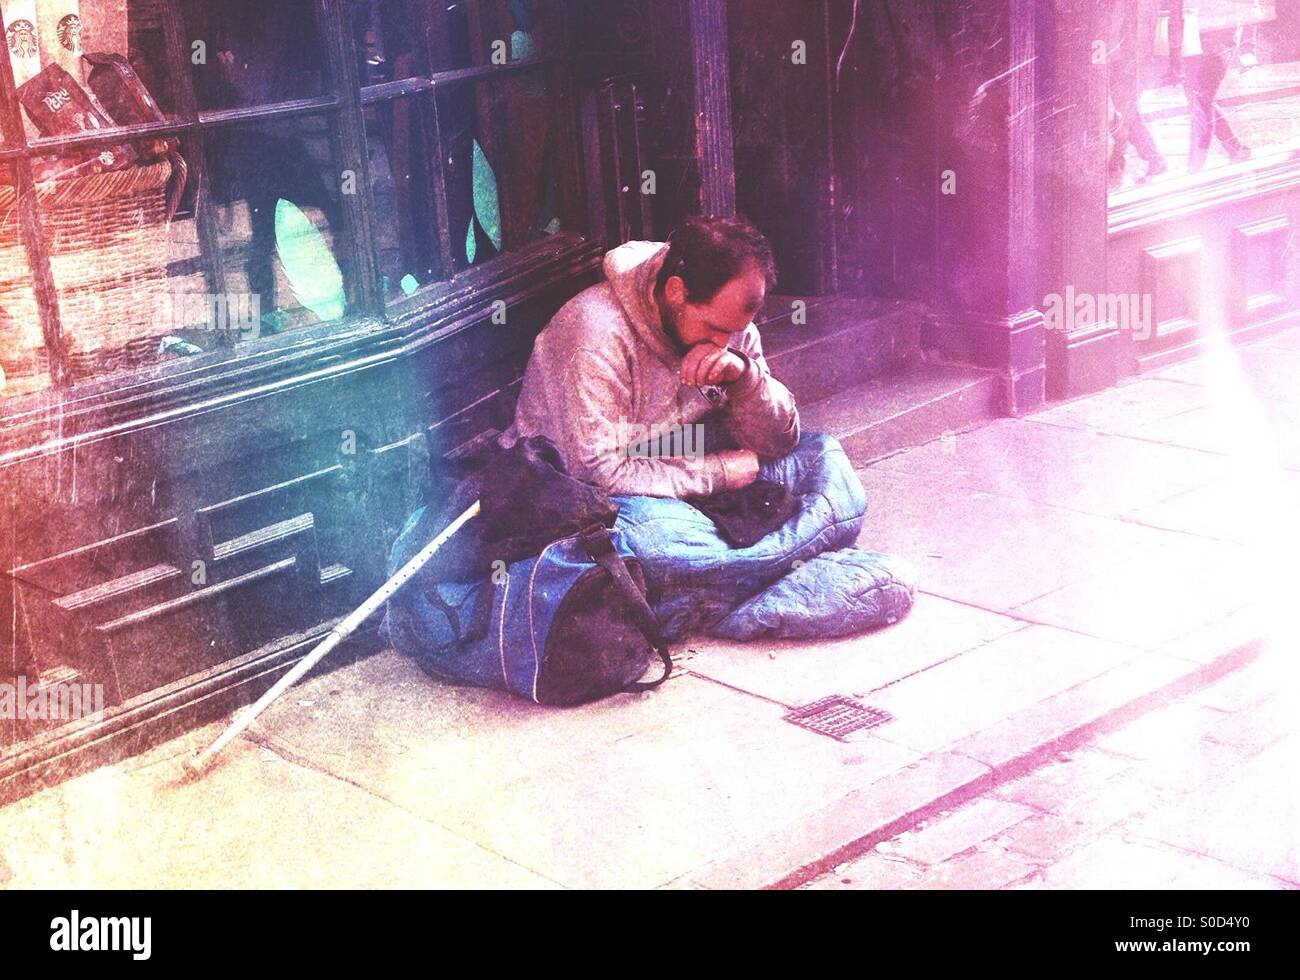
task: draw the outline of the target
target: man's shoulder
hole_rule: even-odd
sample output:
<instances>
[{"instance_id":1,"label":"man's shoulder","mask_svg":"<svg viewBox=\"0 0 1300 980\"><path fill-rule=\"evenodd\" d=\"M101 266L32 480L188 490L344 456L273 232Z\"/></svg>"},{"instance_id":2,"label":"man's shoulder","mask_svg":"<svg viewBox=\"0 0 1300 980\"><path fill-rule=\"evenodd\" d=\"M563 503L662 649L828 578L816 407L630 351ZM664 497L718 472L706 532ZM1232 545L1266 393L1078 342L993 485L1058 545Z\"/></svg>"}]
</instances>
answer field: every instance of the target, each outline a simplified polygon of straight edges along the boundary
<instances>
[{"instance_id":1,"label":"man's shoulder","mask_svg":"<svg viewBox=\"0 0 1300 980\"><path fill-rule=\"evenodd\" d=\"M550 342L564 342L566 346L586 346L593 343L601 346L629 332L630 325L620 302L607 282L601 282L586 288L568 300L554 315L542 333Z\"/></svg>"}]
</instances>

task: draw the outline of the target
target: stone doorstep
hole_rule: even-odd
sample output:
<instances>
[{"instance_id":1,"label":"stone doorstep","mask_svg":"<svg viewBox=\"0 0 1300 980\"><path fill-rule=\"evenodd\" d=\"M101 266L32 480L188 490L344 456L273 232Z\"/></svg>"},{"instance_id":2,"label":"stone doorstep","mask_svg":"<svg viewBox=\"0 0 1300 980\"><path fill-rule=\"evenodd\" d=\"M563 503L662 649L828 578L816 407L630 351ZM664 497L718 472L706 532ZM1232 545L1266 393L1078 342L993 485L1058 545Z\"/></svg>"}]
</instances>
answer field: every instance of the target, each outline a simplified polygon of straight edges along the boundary
<instances>
[{"instance_id":1,"label":"stone doorstep","mask_svg":"<svg viewBox=\"0 0 1300 980\"><path fill-rule=\"evenodd\" d=\"M676 879L663 887L742 890L795 888L871 851L876 844L975 798L994 787L1050 763L1057 753L1083 743L1100 733L1114 730L1176 698L1207 686L1256 660L1264 633L1261 627L1250 641L1218 647L1217 655L1201 649L1184 658L1160 657L1144 669L1143 658L1127 663L1016 713L994 727L961 740L946 749L802 817L781 830ZM1223 644L1229 636L1220 634L1203 639L1200 645ZM1231 635L1235 641L1240 635L1240 623Z\"/></svg>"}]
</instances>

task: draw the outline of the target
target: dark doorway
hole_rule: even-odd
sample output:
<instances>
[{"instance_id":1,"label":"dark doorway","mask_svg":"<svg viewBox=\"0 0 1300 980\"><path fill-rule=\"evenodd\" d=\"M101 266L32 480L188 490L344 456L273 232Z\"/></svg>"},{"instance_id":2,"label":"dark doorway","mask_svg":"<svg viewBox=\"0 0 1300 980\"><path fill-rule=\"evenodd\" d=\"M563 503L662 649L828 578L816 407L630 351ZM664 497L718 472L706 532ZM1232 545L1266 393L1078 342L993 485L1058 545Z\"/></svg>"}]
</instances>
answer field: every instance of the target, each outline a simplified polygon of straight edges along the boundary
<instances>
[{"instance_id":1,"label":"dark doorway","mask_svg":"<svg viewBox=\"0 0 1300 980\"><path fill-rule=\"evenodd\" d=\"M779 292L789 295L818 295L836 291L832 185L830 87L831 54L827 36L827 11L825 2L773 3L756 0L729 0L728 14L731 96L738 211L753 220L771 240L779 270Z\"/></svg>"}]
</instances>

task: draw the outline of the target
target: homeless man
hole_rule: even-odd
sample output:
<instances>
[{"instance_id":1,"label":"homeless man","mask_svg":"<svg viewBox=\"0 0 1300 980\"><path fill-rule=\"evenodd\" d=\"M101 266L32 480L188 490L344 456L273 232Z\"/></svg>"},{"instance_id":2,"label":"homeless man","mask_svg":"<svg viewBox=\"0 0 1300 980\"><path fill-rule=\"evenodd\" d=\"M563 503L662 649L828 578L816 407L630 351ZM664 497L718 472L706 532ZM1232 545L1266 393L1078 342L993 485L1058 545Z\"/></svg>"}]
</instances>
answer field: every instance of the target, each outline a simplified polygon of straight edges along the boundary
<instances>
[{"instance_id":1,"label":"homeless man","mask_svg":"<svg viewBox=\"0 0 1300 980\"><path fill-rule=\"evenodd\" d=\"M837 636L890 624L909 611L915 579L905 562L854 547L867 510L864 490L841 447L832 437L802 431L792 393L768 371L754 318L776 280L771 246L752 224L737 218L691 218L662 243L632 241L606 253L603 282L584 290L563 306L537 338L525 374L513 424L500 438L507 447L521 437L544 435L556 445L571 475L609 491L621 509L616 526L643 566L663 633L672 640L694 630L732 638Z\"/></svg>"}]
</instances>

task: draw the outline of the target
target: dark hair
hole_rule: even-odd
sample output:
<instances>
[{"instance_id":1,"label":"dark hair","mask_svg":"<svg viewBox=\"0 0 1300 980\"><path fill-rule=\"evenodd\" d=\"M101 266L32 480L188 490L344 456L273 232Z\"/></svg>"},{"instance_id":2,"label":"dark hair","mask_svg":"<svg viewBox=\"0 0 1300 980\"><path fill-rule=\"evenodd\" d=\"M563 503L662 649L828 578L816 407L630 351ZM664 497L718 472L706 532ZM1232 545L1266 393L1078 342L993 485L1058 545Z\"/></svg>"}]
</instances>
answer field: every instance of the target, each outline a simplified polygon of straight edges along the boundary
<instances>
[{"instance_id":1,"label":"dark hair","mask_svg":"<svg viewBox=\"0 0 1300 980\"><path fill-rule=\"evenodd\" d=\"M758 263L764 275L767 291L771 291L776 283L776 268L770 244L764 235L751 223L742 217L710 217L689 217L669 237L669 249L657 279L657 287L662 288L670 276L680 276L685 283L687 298L691 303L706 303L713 299L722 286L739 274L745 262L752 259Z\"/></svg>"}]
</instances>

